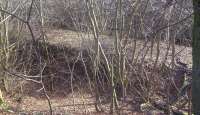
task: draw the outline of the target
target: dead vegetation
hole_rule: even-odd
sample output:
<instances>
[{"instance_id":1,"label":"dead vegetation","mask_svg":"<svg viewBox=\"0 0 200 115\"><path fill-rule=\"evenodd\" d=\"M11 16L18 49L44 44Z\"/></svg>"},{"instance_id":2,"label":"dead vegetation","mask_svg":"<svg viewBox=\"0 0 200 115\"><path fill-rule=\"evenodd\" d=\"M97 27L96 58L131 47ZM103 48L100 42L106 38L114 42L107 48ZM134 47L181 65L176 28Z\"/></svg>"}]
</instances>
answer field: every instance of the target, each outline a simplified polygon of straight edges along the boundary
<instances>
[{"instance_id":1,"label":"dead vegetation","mask_svg":"<svg viewBox=\"0 0 200 115\"><path fill-rule=\"evenodd\" d=\"M24 3L24 7L19 6L18 14L10 13L8 9L1 9L0 12L6 16L10 16L14 18L9 20L0 19L2 29L2 33L10 33L8 27L10 28L18 22L15 36L3 36L0 40L6 40L11 42L0 42L3 46L0 50L0 56L1 70L0 74L4 75L1 89L5 88L4 92L5 101L8 106L6 109L2 109L2 113L9 114L30 114L34 112L38 112L38 114L71 114L75 115L82 114L119 114L123 115L136 114L138 115L143 114L180 114L189 113L191 109L190 101L191 97L190 93L192 57L190 43L185 43L190 40L181 39L180 36L185 37L183 32L179 35L183 28L190 26L190 20L191 14L187 14L190 10L184 11L184 15L176 9L185 9L181 7L185 2L172 3L170 4L160 2L156 7L153 1L148 2L137 0L119 0L106 2L102 0L96 0L76 1L72 2L63 0L59 3L55 1L50 0L45 3L41 1L33 0L30 2ZM21 9L25 8L30 10L24 11ZM148 21L152 21L152 25L149 25ZM5 26L8 21L10 25ZM180 17L176 14L182 14ZM53 6L54 10L50 10ZM159 10L156 10L157 6Z\"/></svg>"},{"instance_id":2,"label":"dead vegetation","mask_svg":"<svg viewBox=\"0 0 200 115\"><path fill-rule=\"evenodd\" d=\"M45 63L45 67L42 73L43 78L42 78L49 96L51 97L52 105L54 108L58 108L55 106L63 106L65 112L69 112L80 106L84 108L80 109L74 111L81 113L84 112L88 113L94 112L93 104L95 104L95 80L92 71L93 68L92 63L92 53L90 49L94 41L88 38L93 37L84 33L79 33L71 31L61 30L52 30L47 33L47 37L50 36L45 43L40 40L37 43L40 50L39 54L34 51L34 49L30 50L31 42L25 42L21 50L18 50L16 65L19 67L15 70L19 73L35 80L39 80L41 78L37 74L41 71L40 63ZM184 75L191 71L184 68L182 74L179 65L176 70L169 68L171 56L169 55L162 69L162 63L165 58L164 55L167 51L167 43L160 44L161 55L159 58L158 64L154 68L154 61L151 57L150 50L146 55L145 60L141 60L144 54L141 54L142 50L144 42L140 41L137 41L137 50L135 54L138 56L138 60L133 64L126 64L127 70L127 82L126 86L127 90L127 94L124 99L121 93L122 90L120 86L116 86L116 91L120 104L121 111L127 112L140 111L140 104L150 101L155 104L158 101L167 102L166 92L168 92L167 88L169 87L169 91L170 101L174 101L173 99L179 96L179 91L182 87L184 82ZM22 98L21 106L27 106L28 111L42 111L47 110L48 106L45 102L40 89L42 87L34 83L26 82L22 84L22 94L18 98ZM101 62L98 79L98 90L101 96L101 102L104 107L105 111L109 111L108 106L110 99L110 94L111 90L110 85L110 79L106 68L104 62ZM186 60L191 60L191 48L177 45L176 47L177 57L181 59L182 62L186 62L191 67L191 62ZM101 43L104 47L106 56L112 56L114 53L112 41L108 36L101 39ZM132 53L126 53L127 61L132 60L129 57ZM41 62L38 62L36 54L41 56ZM129 43L127 50L131 49L132 43ZM156 57L156 52L153 52L152 57ZM141 65L142 61L143 72L141 74ZM176 80L169 81L169 77ZM91 95L88 97L83 96L89 94ZM73 109L67 110L68 106ZM18 111L22 111L23 109L18 108ZM42 104L42 109L39 105ZM38 110L35 108L39 107Z\"/></svg>"}]
</instances>

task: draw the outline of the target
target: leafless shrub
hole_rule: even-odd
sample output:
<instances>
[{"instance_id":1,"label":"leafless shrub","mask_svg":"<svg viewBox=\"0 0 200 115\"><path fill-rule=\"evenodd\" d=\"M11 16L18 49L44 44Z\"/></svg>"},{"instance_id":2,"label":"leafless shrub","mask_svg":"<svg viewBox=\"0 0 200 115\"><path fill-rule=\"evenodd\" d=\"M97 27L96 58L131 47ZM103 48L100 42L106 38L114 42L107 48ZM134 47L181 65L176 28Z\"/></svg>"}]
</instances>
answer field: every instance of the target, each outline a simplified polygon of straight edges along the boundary
<instances>
[{"instance_id":1,"label":"leafless shrub","mask_svg":"<svg viewBox=\"0 0 200 115\"><path fill-rule=\"evenodd\" d=\"M50 111L52 113L51 103L47 91L51 91L69 87L72 95L76 89L78 82L85 83L89 86L90 93L96 97L95 107L97 111L103 111L103 97L108 97L110 104L110 113L118 112L120 108L119 102L125 102L128 97L134 98L135 101L139 97L140 104L145 103L154 103L153 101L163 99L167 104L166 112L170 112L171 107L170 103L171 91L175 86L172 84L168 85L167 83L171 82L172 75L176 66L176 44L189 46L191 43L190 39L191 23L191 12L190 3L185 1L179 0L174 1L172 0L161 1L149 0L99 0L61 0L57 1L53 0L34 0L30 1L22 0L13 0L4 10L1 6L0 15L1 13L0 23L1 29L0 56L1 68L6 71L1 73L7 73L18 78L34 82L42 86L41 90L45 95L49 103ZM75 31L77 36L80 37L83 42L87 42L87 46L92 45L87 48L81 43L79 48L71 46L69 47L58 44L58 45L48 43L48 34L49 28L58 29L66 29ZM89 42L83 36L85 35L92 36ZM178 95L177 90L174 95ZM100 38L104 35L105 39Z\"/></svg>"}]
</instances>

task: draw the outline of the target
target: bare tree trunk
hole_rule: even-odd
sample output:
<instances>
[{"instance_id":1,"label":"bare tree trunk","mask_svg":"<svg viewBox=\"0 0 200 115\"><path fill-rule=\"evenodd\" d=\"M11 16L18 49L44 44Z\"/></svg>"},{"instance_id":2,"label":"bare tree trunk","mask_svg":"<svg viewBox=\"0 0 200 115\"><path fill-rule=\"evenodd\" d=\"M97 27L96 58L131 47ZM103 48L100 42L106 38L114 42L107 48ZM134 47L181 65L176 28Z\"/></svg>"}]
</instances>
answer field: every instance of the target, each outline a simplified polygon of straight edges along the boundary
<instances>
[{"instance_id":1,"label":"bare tree trunk","mask_svg":"<svg viewBox=\"0 0 200 115\"><path fill-rule=\"evenodd\" d=\"M194 13L194 17L193 32L193 39L192 43L193 51L192 56L193 54L193 70L192 87L192 99L193 111L194 115L199 115L200 113L200 49L199 51L200 47L200 9L199 11L200 7L199 8L200 4L200 0L193 0Z\"/></svg>"},{"instance_id":2,"label":"bare tree trunk","mask_svg":"<svg viewBox=\"0 0 200 115\"><path fill-rule=\"evenodd\" d=\"M44 24L44 14L43 1L45 0L40 0L40 11L41 21L41 25L43 28Z\"/></svg>"},{"instance_id":3,"label":"bare tree trunk","mask_svg":"<svg viewBox=\"0 0 200 115\"><path fill-rule=\"evenodd\" d=\"M2 61L1 66L0 64L1 68L0 66L1 69L3 65L3 68L6 68L8 66L9 52L9 48L8 50L9 44L9 42L8 37L9 39L8 33L8 29L9 19L5 20L0 26L0 43L2 54L0 54L1 58L0 56L0 61ZM0 78L3 82L3 86L6 91L8 90L7 79L6 73L2 71L0 71L0 74L2 74L1 78ZM3 0L0 4L0 8L3 10L6 10L8 6L8 1L4 1L3 3ZM2 12L0 14L0 20L2 19L3 21L6 17L6 14Z\"/></svg>"}]
</instances>

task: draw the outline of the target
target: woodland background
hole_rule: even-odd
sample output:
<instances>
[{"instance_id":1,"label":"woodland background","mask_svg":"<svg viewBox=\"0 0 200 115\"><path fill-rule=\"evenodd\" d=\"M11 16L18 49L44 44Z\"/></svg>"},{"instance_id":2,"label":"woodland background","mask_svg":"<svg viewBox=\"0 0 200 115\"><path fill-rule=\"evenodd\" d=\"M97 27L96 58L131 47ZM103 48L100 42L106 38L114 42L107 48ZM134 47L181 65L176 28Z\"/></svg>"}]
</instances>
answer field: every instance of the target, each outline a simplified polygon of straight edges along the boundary
<instances>
[{"instance_id":1,"label":"woodland background","mask_svg":"<svg viewBox=\"0 0 200 115\"><path fill-rule=\"evenodd\" d=\"M21 113L30 114L34 112L49 114L54 115L56 112L66 114L120 114L124 115L129 114L187 114L191 114L191 85L192 51L191 47L192 43L192 24L193 6L191 0L0 0L0 68L1 90L3 95L1 97L1 111L5 114L17 114Z\"/></svg>"}]
</instances>

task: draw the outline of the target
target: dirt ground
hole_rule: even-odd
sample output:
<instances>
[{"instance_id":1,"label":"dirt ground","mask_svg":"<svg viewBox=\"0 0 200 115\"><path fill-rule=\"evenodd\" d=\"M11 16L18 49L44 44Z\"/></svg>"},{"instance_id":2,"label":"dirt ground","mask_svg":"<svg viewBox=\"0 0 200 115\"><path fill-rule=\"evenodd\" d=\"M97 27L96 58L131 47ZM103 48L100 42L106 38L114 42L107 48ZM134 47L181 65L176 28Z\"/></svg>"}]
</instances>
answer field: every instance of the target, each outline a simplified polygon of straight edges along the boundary
<instances>
[{"instance_id":1,"label":"dirt ground","mask_svg":"<svg viewBox=\"0 0 200 115\"><path fill-rule=\"evenodd\" d=\"M75 91L74 95L70 94L63 97L62 96L58 97L58 96L53 94L49 94L50 97L53 110L53 115L109 115L109 106L111 106L107 103L104 103L103 106L104 112L96 112L94 104L95 104L95 100L94 97L88 94L81 94ZM11 96L7 95L5 98L6 102L9 106L7 111L2 111L1 113L5 115L49 115L49 108L48 101L43 96L39 96L42 94L37 93L39 94L34 96L26 95L17 95ZM133 107L134 103L128 105L128 102L127 105L121 105L121 109L120 114L123 115L142 115L145 113L134 111Z\"/></svg>"}]
</instances>

